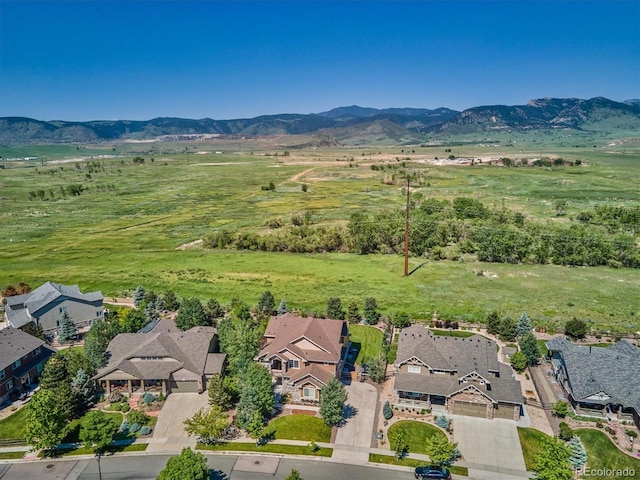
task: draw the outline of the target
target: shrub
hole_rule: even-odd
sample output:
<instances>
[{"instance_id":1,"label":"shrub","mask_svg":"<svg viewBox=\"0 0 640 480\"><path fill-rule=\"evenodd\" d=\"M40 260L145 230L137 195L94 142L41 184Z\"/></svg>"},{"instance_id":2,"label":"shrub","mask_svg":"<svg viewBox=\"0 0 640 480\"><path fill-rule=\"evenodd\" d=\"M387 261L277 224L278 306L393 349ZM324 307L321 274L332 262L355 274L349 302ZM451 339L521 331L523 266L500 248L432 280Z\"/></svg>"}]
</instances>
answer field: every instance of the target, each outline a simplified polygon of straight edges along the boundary
<instances>
[{"instance_id":1,"label":"shrub","mask_svg":"<svg viewBox=\"0 0 640 480\"><path fill-rule=\"evenodd\" d=\"M437 416L435 420L436 425L440 427L440 428L447 429L449 428L450 422L448 418L443 416Z\"/></svg>"},{"instance_id":2,"label":"shrub","mask_svg":"<svg viewBox=\"0 0 640 480\"><path fill-rule=\"evenodd\" d=\"M142 397L144 403L148 404L152 403L155 399L156 397L152 394L148 392L147 392L143 395L143 399Z\"/></svg>"},{"instance_id":3,"label":"shrub","mask_svg":"<svg viewBox=\"0 0 640 480\"><path fill-rule=\"evenodd\" d=\"M123 403L121 404L119 409L120 411L125 413L129 412L130 408L130 405L127 403Z\"/></svg>"},{"instance_id":4,"label":"shrub","mask_svg":"<svg viewBox=\"0 0 640 480\"><path fill-rule=\"evenodd\" d=\"M388 420L392 418L393 414L389 401L386 401L383 407L383 415L386 420Z\"/></svg>"},{"instance_id":5,"label":"shrub","mask_svg":"<svg viewBox=\"0 0 640 480\"><path fill-rule=\"evenodd\" d=\"M143 412L135 410L131 410L127 416L127 420L132 424L147 425L151 418Z\"/></svg>"},{"instance_id":6,"label":"shrub","mask_svg":"<svg viewBox=\"0 0 640 480\"><path fill-rule=\"evenodd\" d=\"M308 447L307 447L310 453L315 453L321 448L315 443L316 442L312 440L308 445Z\"/></svg>"},{"instance_id":7,"label":"shrub","mask_svg":"<svg viewBox=\"0 0 640 480\"><path fill-rule=\"evenodd\" d=\"M165 399L165 398L162 392L158 395L157 401L160 402L164 401Z\"/></svg>"},{"instance_id":8,"label":"shrub","mask_svg":"<svg viewBox=\"0 0 640 480\"><path fill-rule=\"evenodd\" d=\"M148 426L144 425L146 426L142 426L139 431L139 434L145 436L143 435L148 435L152 432L152 428Z\"/></svg>"},{"instance_id":9,"label":"shrub","mask_svg":"<svg viewBox=\"0 0 640 480\"><path fill-rule=\"evenodd\" d=\"M122 422L121 427L120 426L121 431L125 432L129 431L130 426L129 425L129 424L126 420Z\"/></svg>"},{"instance_id":10,"label":"shrub","mask_svg":"<svg viewBox=\"0 0 640 480\"><path fill-rule=\"evenodd\" d=\"M139 431L141 428L141 427L138 423L134 423L130 425L129 430L131 433L135 433Z\"/></svg>"},{"instance_id":11,"label":"shrub","mask_svg":"<svg viewBox=\"0 0 640 480\"><path fill-rule=\"evenodd\" d=\"M563 440L567 441L574 437L573 432L573 431L569 425L565 422L560 422L559 427L559 433L558 435L561 440Z\"/></svg>"},{"instance_id":12,"label":"shrub","mask_svg":"<svg viewBox=\"0 0 640 480\"><path fill-rule=\"evenodd\" d=\"M113 392L112 392L108 395L107 400L110 403L116 403L120 402L123 398L123 396L120 392L116 391L115 391Z\"/></svg>"}]
</instances>

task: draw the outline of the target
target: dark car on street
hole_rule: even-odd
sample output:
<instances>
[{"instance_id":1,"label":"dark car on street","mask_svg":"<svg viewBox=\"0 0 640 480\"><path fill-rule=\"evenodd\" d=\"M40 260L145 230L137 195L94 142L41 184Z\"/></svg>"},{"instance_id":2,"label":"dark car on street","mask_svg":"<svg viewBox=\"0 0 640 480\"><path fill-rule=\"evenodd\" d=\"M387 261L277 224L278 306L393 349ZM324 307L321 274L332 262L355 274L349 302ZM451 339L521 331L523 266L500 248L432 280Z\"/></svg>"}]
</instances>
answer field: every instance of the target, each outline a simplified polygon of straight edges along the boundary
<instances>
[{"instance_id":1,"label":"dark car on street","mask_svg":"<svg viewBox=\"0 0 640 480\"><path fill-rule=\"evenodd\" d=\"M439 479L446 480L451 480L451 475L449 470L444 467L439 466L435 465L430 465L426 466L420 466L415 468L414 475L416 479L421 480Z\"/></svg>"}]
</instances>

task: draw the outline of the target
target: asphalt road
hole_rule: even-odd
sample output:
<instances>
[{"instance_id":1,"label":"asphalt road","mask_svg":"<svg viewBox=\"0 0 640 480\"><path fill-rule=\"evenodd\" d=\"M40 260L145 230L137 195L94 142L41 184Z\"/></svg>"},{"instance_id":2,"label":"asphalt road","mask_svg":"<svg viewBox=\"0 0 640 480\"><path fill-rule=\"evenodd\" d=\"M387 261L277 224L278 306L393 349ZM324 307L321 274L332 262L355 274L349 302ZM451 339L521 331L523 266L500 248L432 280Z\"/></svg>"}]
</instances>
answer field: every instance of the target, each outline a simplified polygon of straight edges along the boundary
<instances>
[{"instance_id":1,"label":"asphalt road","mask_svg":"<svg viewBox=\"0 0 640 480\"><path fill-rule=\"evenodd\" d=\"M239 457L234 455L208 455L207 459L212 470L210 480L283 480L295 468L305 480L357 480L361 479L374 480L406 480L414 478L408 468L406 472L374 467L358 466L319 461L311 461L293 458L280 458L275 474L244 471L234 468ZM58 460L6 465L0 465L0 480L99 480L97 463L95 459L80 459L76 460ZM164 467L170 455L140 455L129 456L103 457L101 461L102 480L155 480L158 474ZM254 463L264 457L253 457ZM255 469L260 469L258 463Z\"/></svg>"}]
</instances>

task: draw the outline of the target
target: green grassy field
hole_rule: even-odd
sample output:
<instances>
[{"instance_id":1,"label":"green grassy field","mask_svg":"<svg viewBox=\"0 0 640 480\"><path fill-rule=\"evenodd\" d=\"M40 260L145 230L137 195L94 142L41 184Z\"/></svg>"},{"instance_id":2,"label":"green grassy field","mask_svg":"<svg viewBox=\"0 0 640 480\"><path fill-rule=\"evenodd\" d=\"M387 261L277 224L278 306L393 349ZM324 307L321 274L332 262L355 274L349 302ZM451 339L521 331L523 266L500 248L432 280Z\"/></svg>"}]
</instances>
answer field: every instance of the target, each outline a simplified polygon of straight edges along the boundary
<instances>
[{"instance_id":1,"label":"green grassy field","mask_svg":"<svg viewBox=\"0 0 640 480\"><path fill-rule=\"evenodd\" d=\"M425 465L425 461L408 458L397 459L393 456L382 455L378 454L369 454L369 461L375 463L404 466L415 468L416 467ZM460 476L468 476L468 468L455 465L445 467L449 469L452 474Z\"/></svg>"},{"instance_id":2,"label":"green grassy field","mask_svg":"<svg viewBox=\"0 0 640 480\"><path fill-rule=\"evenodd\" d=\"M27 408L21 408L14 413L0 421L0 439L11 439L24 438L25 434Z\"/></svg>"},{"instance_id":3,"label":"green grassy field","mask_svg":"<svg viewBox=\"0 0 640 480\"><path fill-rule=\"evenodd\" d=\"M282 454L295 455L308 455L326 457L331 457L334 448L320 447L317 451L313 452L306 446L302 445L290 445L270 443L263 445L257 445L254 443L228 442L230 443L220 443L211 445L197 444L196 450L225 451L235 451Z\"/></svg>"},{"instance_id":4,"label":"green grassy field","mask_svg":"<svg viewBox=\"0 0 640 480\"><path fill-rule=\"evenodd\" d=\"M542 447L544 439L548 437L547 435L540 431L532 428L517 427L519 437L522 449L526 467L528 471L533 471L534 465L534 456Z\"/></svg>"},{"instance_id":5,"label":"green grassy field","mask_svg":"<svg viewBox=\"0 0 640 480\"><path fill-rule=\"evenodd\" d=\"M355 361L357 365L361 365L365 359L375 359L380 355L383 335L382 331L374 327L359 325L351 325L349 328L350 339L352 343L358 350L358 354Z\"/></svg>"},{"instance_id":6,"label":"green grassy field","mask_svg":"<svg viewBox=\"0 0 640 480\"><path fill-rule=\"evenodd\" d=\"M444 437L445 435L440 429L432 425L421 422L409 420L402 420L393 424L388 431L388 437L389 445L394 445L395 440L401 432L404 439L409 446L409 453L425 454L425 441L433 436L440 436Z\"/></svg>"},{"instance_id":7,"label":"green grassy field","mask_svg":"<svg viewBox=\"0 0 640 480\"><path fill-rule=\"evenodd\" d=\"M275 439L301 440L320 442L329 442L331 438L331 428L326 426L321 418L305 415L289 415L279 417L270 422L269 426L275 429Z\"/></svg>"},{"instance_id":8,"label":"green grassy field","mask_svg":"<svg viewBox=\"0 0 640 480\"><path fill-rule=\"evenodd\" d=\"M639 153L543 146L529 139L531 150L520 153L489 145L455 147L455 154L481 157L558 155L568 160L583 159L582 167L530 168L435 166L419 162L436 156L445 157L443 147L415 148L411 154L405 147L343 148L293 151L289 157L242 150L223 154L189 155L162 152L162 147L143 146L154 153L153 163L147 154L143 165L133 165L131 157L64 163L50 162L81 154L134 151L140 146L89 146L77 153L65 146L20 147L23 154L45 155L47 163L33 162L21 168L12 163L0 172L3 187L0 197L0 259L0 286L24 281L34 286L48 280L80 285L83 290L101 289L106 296L122 295L140 284L160 292L170 288L180 295L215 296L225 304L235 295L253 304L266 289L295 309L324 311L328 296L340 296L344 304L356 299L362 309L365 297L375 297L383 313L404 310L416 318L430 318L434 310L444 319L479 321L493 308L513 316L526 312L535 322L552 325L573 317L584 318L603 328L638 330L640 310L637 271L625 269L489 264L466 259L459 262L429 262L406 279L402 275L403 261L400 256L337 254L300 255L256 252L177 250L179 246L199 239L217 229L262 230L267 219L280 217L287 226L293 213L310 211L314 224L342 225L353 211L375 212L404 205L401 185L383 185L383 173L369 169L370 164L397 164L396 159L410 157L409 168L422 171L426 184L415 188L425 196L451 199L461 195L474 196L489 205L504 205L541 221L558 222L553 205L558 200L567 201L567 218L584 209L603 204L638 205L637 186L640 182L640 157ZM81 196L62 195L61 189L75 183L89 188ZM278 187L274 193L260 189L271 181ZM411 269L420 265L423 259L411 259ZM29 200L29 191L43 194ZM301 184L308 184L308 192L302 193ZM475 275L476 270L485 270L486 276ZM217 146L198 145L203 151ZM12 154L0 149L7 159Z\"/></svg>"},{"instance_id":9,"label":"green grassy field","mask_svg":"<svg viewBox=\"0 0 640 480\"><path fill-rule=\"evenodd\" d=\"M579 429L574 432L582 440L588 455L587 464L587 469L591 471L601 471L601 475L591 472L590 478L597 480L603 480L607 478L611 478L611 475L604 475L603 469L626 471L634 471L636 475L640 473L640 460L625 454L616 448L604 433L593 429Z\"/></svg>"}]
</instances>

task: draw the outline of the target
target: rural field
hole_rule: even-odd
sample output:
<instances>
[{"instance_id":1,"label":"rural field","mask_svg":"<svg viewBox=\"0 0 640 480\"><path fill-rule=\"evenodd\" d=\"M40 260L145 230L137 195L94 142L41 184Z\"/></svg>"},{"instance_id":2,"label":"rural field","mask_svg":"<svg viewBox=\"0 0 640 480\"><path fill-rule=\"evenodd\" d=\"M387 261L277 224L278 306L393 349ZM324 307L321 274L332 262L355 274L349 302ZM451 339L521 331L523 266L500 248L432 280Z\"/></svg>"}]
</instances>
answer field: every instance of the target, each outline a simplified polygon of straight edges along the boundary
<instances>
[{"instance_id":1,"label":"rural field","mask_svg":"<svg viewBox=\"0 0 640 480\"><path fill-rule=\"evenodd\" d=\"M213 296L227 304L235 295L253 305L265 289L286 300L289 307L311 312L324 310L328 296L340 296L344 305L354 299L362 308L365 297L375 297L382 312L406 311L415 318L430 319L435 310L443 319L481 321L491 309L517 317L525 311L536 323L554 327L573 317L588 320L595 328L622 332L640 330L640 274L639 269L520 264L484 263L464 254L457 261L411 257L412 275L403 278L403 256L396 254L313 253L303 254L205 248L197 241L218 230L264 234L275 219L290 226L293 216L307 213L312 226L345 226L353 212L375 213L404 207L405 198L400 168L420 175L421 182L412 187L412 196L451 200L461 196L474 198L493 208L507 208L541 222L567 222L581 211L604 205L640 207L640 145L577 146L570 139L523 136L509 144L485 142L445 146L290 148L308 139L294 137L248 140L223 140L207 143L129 143L114 145L0 147L4 168L0 170L0 287L23 282L36 286L47 280L80 285L83 290L101 289L106 297L126 295L139 284L161 293L171 287L179 296L198 296L204 300ZM495 164L496 159L507 156L513 159L562 158L569 163L580 159L580 166L506 168ZM444 160L450 156L476 159L474 167ZM557 203L561 202L566 215L557 217ZM396 165L381 171L378 166Z\"/></svg>"}]
</instances>

